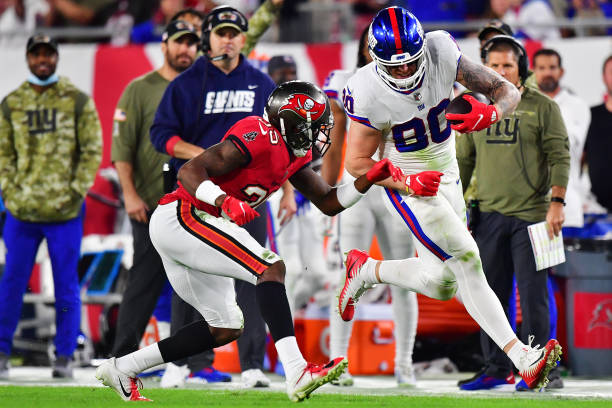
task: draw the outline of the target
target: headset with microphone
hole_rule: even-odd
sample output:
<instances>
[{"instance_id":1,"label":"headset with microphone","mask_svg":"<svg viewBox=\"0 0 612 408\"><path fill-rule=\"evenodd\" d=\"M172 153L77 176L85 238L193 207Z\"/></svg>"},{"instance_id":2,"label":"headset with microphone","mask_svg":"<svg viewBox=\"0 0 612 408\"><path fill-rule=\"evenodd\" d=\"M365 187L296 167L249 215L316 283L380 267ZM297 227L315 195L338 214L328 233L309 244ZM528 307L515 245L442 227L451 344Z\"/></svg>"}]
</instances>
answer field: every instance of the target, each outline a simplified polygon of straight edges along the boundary
<instances>
[{"instance_id":1,"label":"headset with microphone","mask_svg":"<svg viewBox=\"0 0 612 408\"><path fill-rule=\"evenodd\" d=\"M211 61L220 61L228 58L228 54L222 54L214 57L208 56L210 49L210 35L213 29L220 25L234 26L244 33L248 30L248 22L245 16L241 12L234 8L229 6L219 6L210 11L210 13L206 16L203 24L201 45L201 49L204 55Z\"/></svg>"},{"instance_id":2,"label":"headset with microphone","mask_svg":"<svg viewBox=\"0 0 612 408\"><path fill-rule=\"evenodd\" d=\"M518 55L518 64L519 76L523 84L529 75L528 68L528 59L526 51L523 45L519 41L512 37L507 35L498 35L487 40L483 45L481 49L481 59L485 61L490 50L495 44L504 43L510 44L516 51Z\"/></svg>"}]
</instances>

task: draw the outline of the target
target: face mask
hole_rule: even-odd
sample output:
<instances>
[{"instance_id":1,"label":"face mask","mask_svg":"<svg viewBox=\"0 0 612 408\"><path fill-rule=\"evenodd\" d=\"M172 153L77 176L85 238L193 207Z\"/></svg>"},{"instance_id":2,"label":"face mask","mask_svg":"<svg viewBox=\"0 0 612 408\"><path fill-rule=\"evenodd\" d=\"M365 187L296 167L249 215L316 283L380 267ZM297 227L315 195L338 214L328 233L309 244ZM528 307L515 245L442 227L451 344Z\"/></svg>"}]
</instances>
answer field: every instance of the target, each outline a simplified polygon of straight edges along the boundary
<instances>
[{"instance_id":1,"label":"face mask","mask_svg":"<svg viewBox=\"0 0 612 408\"><path fill-rule=\"evenodd\" d=\"M35 85L43 86L47 86L55 83L58 82L59 78L57 74L52 74L51 76L44 80L42 80L36 76L32 73L31 72L27 79L28 82Z\"/></svg>"}]
</instances>

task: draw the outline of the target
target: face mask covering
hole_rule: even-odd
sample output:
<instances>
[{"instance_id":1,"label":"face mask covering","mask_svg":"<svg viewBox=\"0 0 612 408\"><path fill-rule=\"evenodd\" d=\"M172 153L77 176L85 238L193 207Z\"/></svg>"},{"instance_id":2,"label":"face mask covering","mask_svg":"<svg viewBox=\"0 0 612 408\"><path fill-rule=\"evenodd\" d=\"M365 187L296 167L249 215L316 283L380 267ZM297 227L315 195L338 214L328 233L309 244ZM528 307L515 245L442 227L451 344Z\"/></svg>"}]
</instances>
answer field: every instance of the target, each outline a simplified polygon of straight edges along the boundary
<instances>
[{"instance_id":1,"label":"face mask covering","mask_svg":"<svg viewBox=\"0 0 612 408\"><path fill-rule=\"evenodd\" d=\"M44 86L50 85L54 83L58 82L59 78L57 74L52 74L51 76L44 80L42 80L36 76L32 73L31 72L27 79L28 82L35 85Z\"/></svg>"}]
</instances>

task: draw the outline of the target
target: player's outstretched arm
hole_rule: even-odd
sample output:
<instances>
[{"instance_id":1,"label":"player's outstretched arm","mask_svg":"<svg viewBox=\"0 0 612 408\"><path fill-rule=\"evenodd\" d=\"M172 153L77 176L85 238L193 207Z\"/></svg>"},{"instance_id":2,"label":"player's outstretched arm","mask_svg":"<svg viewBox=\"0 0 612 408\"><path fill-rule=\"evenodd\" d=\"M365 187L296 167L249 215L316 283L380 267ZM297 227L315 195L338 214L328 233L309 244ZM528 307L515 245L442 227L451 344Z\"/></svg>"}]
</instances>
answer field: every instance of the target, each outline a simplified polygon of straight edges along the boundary
<instances>
[{"instance_id":1,"label":"player's outstretched arm","mask_svg":"<svg viewBox=\"0 0 612 408\"><path fill-rule=\"evenodd\" d=\"M352 182L333 188L320 176L314 172L311 168L305 167L293 175L290 179L291 183L308 199L320 209L325 214L329 216L335 215L358 202L373 184L385 179L390 178L394 180L400 180L405 178L401 171L397 168L386 158L376 163L365 173Z\"/></svg>"},{"instance_id":2,"label":"player's outstretched arm","mask_svg":"<svg viewBox=\"0 0 612 408\"><path fill-rule=\"evenodd\" d=\"M462 54L457 71L457 81L472 91L484 94L494 102L499 118L506 116L514 111L520 101L520 93L515 86L491 69L473 61L466 56Z\"/></svg>"}]
</instances>

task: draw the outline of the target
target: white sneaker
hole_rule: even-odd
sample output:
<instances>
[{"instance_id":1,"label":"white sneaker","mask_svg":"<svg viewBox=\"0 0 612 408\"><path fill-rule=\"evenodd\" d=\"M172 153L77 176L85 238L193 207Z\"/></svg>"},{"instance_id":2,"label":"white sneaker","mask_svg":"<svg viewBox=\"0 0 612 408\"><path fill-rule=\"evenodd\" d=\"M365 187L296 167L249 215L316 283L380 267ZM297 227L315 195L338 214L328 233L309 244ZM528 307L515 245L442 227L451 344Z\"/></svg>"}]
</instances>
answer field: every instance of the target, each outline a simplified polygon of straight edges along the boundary
<instances>
[{"instance_id":1,"label":"white sneaker","mask_svg":"<svg viewBox=\"0 0 612 408\"><path fill-rule=\"evenodd\" d=\"M299 376L291 380L287 379L287 393L291 401L298 402L308 398L311 393L323 385L338 378L346 369L348 365L348 360L344 357L339 357L330 361L324 365L319 365L308 363Z\"/></svg>"},{"instance_id":2,"label":"white sneaker","mask_svg":"<svg viewBox=\"0 0 612 408\"><path fill-rule=\"evenodd\" d=\"M353 386L354 384L354 379L348 371L344 371L337 379L331 381L330 383L333 385L340 386Z\"/></svg>"},{"instance_id":3,"label":"white sneaker","mask_svg":"<svg viewBox=\"0 0 612 408\"><path fill-rule=\"evenodd\" d=\"M191 373L187 365L179 366L172 363L168 363L165 370L160 383L161 388L181 388L185 387L186 378Z\"/></svg>"},{"instance_id":4,"label":"white sneaker","mask_svg":"<svg viewBox=\"0 0 612 408\"><path fill-rule=\"evenodd\" d=\"M96 370L95 377L105 385L111 387L124 401L153 401L139 394L139 389L142 389L142 382L136 377L131 377L117 369L115 356L104 361Z\"/></svg>"},{"instance_id":5,"label":"white sneaker","mask_svg":"<svg viewBox=\"0 0 612 408\"><path fill-rule=\"evenodd\" d=\"M269 387L271 383L270 379L259 369L251 369L241 372L241 378L243 387L250 388Z\"/></svg>"},{"instance_id":6,"label":"white sneaker","mask_svg":"<svg viewBox=\"0 0 612 408\"><path fill-rule=\"evenodd\" d=\"M412 367L408 368L402 368L396 367L394 372L395 376L397 382L400 387L412 388L416 387L416 378Z\"/></svg>"}]
</instances>

